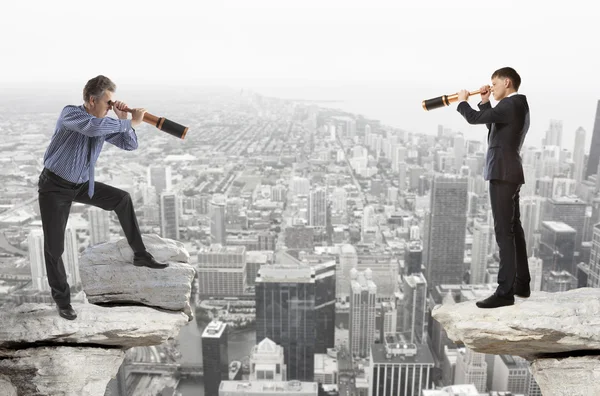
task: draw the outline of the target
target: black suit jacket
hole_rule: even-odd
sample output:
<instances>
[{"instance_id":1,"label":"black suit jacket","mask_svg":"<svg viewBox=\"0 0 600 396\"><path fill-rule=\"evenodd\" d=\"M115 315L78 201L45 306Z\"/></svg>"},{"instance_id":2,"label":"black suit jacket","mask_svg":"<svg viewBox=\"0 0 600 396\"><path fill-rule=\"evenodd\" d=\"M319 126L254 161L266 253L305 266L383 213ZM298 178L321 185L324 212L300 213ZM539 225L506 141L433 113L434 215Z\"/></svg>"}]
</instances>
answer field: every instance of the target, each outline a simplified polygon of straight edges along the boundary
<instances>
[{"instance_id":1,"label":"black suit jacket","mask_svg":"<svg viewBox=\"0 0 600 396\"><path fill-rule=\"evenodd\" d=\"M520 151L530 124L530 117L529 108L525 95L517 94L500 100L493 109L490 102L479 106L480 111L476 111L465 101L458 104L457 109L469 124L486 124L488 128L488 147L484 172L484 180L501 180L524 185L524 178Z\"/></svg>"}]
</instances>

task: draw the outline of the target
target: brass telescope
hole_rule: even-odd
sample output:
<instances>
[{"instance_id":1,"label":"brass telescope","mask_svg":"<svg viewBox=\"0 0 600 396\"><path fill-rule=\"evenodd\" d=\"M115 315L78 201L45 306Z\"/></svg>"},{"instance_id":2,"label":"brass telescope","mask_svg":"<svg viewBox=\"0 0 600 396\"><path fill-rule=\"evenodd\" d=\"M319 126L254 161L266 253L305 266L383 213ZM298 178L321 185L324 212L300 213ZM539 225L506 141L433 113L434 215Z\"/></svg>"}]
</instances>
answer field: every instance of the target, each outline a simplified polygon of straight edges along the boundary
<instances>
[{"instance_id":1,"label":"brass telescope","mask_svg":"<svg viewBox=\"0 0 600 396\"><path fill-rule=\"evenodd\" d=\"M438 97L422 101L422 107L427 111L447 106L451 103L458 101L458 93L450 95L445 95ZM482 90L473 91L469 92L469 96L474 95L480 94Z\"/></svg>"},{"instance_id":2,"label":"brass telescope","mask_svg":"<svg viewBox=\"0 0 600 396\"><path fill-rule=\"evenodd\" d=\"M143 121L157 128L162 131L167 133L173 136L183 139L188 131L189 128L177 123L163 117L158 117L147 112L143 115ZM132 109L128 108L125 111L132 113Z\"/></svg>"}]
</instances>

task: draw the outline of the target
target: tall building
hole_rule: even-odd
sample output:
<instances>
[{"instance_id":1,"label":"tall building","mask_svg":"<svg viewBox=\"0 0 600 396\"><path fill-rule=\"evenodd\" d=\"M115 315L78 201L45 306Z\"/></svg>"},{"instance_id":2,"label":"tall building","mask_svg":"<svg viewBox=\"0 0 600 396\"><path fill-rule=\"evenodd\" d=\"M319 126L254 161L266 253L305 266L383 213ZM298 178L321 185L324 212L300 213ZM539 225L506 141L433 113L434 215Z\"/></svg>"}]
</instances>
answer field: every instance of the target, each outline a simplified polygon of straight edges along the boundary
<instances>
[{"instance_id":1,"label":"tall building","mask_svg":"<svg viewBox=\"0 0 600 396\"><path fill-rule=\"evenodd\" d=\"M480 284L485 282L486 271L487 267L487 258L489 251L490 253L494 234L492 229L487 222L483 222L476 219L474 220L473 243L471 262L470 284Z\"/></svg>"},{"instance_id":2,"label":"tall building","mask_svg":"<svg viewBox=\"0 0 600 396\"><path fill-rule=\"evenodd\" d=\"M79 254L76 230L71 223L67 223L65 230L64 249L62 257L66 273L67 273L67 279L71 288L76 288L81 282L79 270Z\"/></svg>"},{"instance_id":3,"label":"tall building","mask_svg":"<svg viewBox=\"0 0 600 396\"><path fill-rule=\"evenodd\" d=\"M543 207L546 199L539 196L530 196L522 198L520 203L521 215L521 221L525 237L528 257L532 255L538 250L537 241L539 235L543 213Z\"/></svg>"},{"instance_id":4,"label":"tall building","mask_svg":"<svg viewBox=\"0 0 600 396\"><path fill-rule=\"evenodd\" d=\"M350 271L357 266L358 258L356 248L350 244L345 244L340 247L340 251L338 265L336 268L336 297L341 301L346 301L350 294Z\"/></svg>"},{"instance_id":5,"label":"tall building","mask_svg":"<svg viewBox=\"0 0 600 396\"><path fill-rule=\"evenodd\" d=\"M584 180L584 171L585 161L584 163L585 155L585 143L586 131L580 126L575 133L575 137L573 153L574 169L573 174L573 178L579 183Z\"/></svg>"},{"instance_id":6,"label":"tall building","mask_svg":"<svg viewBox=\"0 0 600 396\"><path fill-rule=\"evenodd\" d=\"M532 292L538 291L542 291L543 267L543 260L539 258L531 255L528 259L528 263L530 274L531 279L530 286Z\"/></svg>"},{"instance_id":7,"label":"tall building","mask_svg":"<svg viewBox=\"0 0 600 396\"><path fill-rule=\"evenodd\" d=\"M403 276L403 285L402 289L404 296L402 304L402 324L401 331L408 342L415 343L425 343L427 330L426 328L427 324L426 316L427 312L427 282L422 273Z\"/></svg>"},{"instance_id":8,"label":"tall building","mask_svg":"<svg viewBox=\"0 0 600 396\"><path fill-rule=\"evenodd\" d=\"M432 371L435 365L435 361L427 345L407 343L405 339L399 334L387 334L382 344L373 344L371 348L369 368L370 372L369 379L369 396L421 396L424 389L434 389Z\"/></svg>"},{"instance_id":9,"label":"tall building","mask_svg":"<svg viewBox=\"0 0 600 396\"><path fill-rule=\"evenodd\" d=\"M198 295L204 298L217 297L228 297L241 296L244 292L246 281L247 262L246 261L246 248L243 246L223 246L218 244L214 244L209 247L202 247L198 254Z\"/></svg>"},{"instance_id":10,"label":"tall building","mask_svg":"<svg viewBox=\"0 0 600 396\"><path fill-rule=\"evenodd\" d=\"M405 251L404 256L406 272L407 275L410 275L422 272L423 256L423 246L421 240L417 240L411 239L405 246Z\"/></svg>"},{"instance_id":11,"label":"tall building","mask_svg":"<svg viewBox=\"0 0 600 396\"><path fill-rule=\"evenodd\" d=\"M332 205L332 211L337 212L341 212L346 213L347 209L347 199L348 195L345 189L341 187L336 187L333 192L331 197Z\"/></svg>"},{"instance_id":12,"label":"tall building","mask_svg":"<svg viewBox=\"0 0 600 396\"><path fill-rule=\"evenodd\" d=\"M370 347L374 343L375 335L376 302L377 296L377 287L372 280L372 273L370 269L364 271L359 273L355 268L351 272L350 318L349 316L349 337L350 351L353 355L363 357L368 356Z\"/></svg>"},{"instance_id":13,"label":"tall building","mask_svg":"<svg viewBox=\"0 0 600 396\"><path fill-rule=\"evenodd\" d=\"M597 104L597 108L594 125L592 133L591 143L585 175L585 179L592 175L596 175L598 172L598 166L600 158L600 99Z\"/></svg>"},{"instance_id":14,"label":"tall building","mask_svg":"<svg viewBox=\"0 0 600 396\"><path fill-rule=\"evenodd\" d=\"M430 202L430 212L426 216L426 221L424 243L424 263L427 269L426 277L430 287L445 283L461 283L464 271L463 269L466 231L467 211L468 178L450 175L443 175L434 177Z\"/></svg>"},{"instance_id":15,"label":"tall building","mask_svg":"<svg viewBox=\"0 0 600 396\"><path fill-rule=\"evenodd\" d=\"M291 380L312 381L314 376L314 358L316 343L317 319L315 309L315 270L307 266L277 264L261 267L257 276L255 289L256 307L256 331L257 343L267 337L284 348L287 378Z\"/></svg>"},{"instance_id":16,"label":"tall building","mask_svg":"<svg viewBox=\"0 0 600 396\"><path fill-rule=\"evenodd\" d=\"M546 273L549 271L567 271L573 274L576 274L576 264L574 260L574 251L576 232L573 228L563 222L551 221L544 221L542 224L539 256L543 261L543 272Z\"/></svg>"},{"instance_id":17,"label":"tall building","mask_svg":"<svg viewBox=\"0 0 600 396\"><path fill-rule=\"evenodd\" d=\"M587 287L600 288L600 223L593 226L593 234L591 251L590 255L589 268L588 276Z\"/></svg>"},{"instance_id":18,"label":"tall building","mask_svg":"<svg viewBox=\"0 0 600 396\"><path fill-rule=\"evenodd\" d=\"M310 192L308 210L309 208L309 225L315 227L327 227L327 195L325 189L321 188L317 188Z\"/></svg>"},{"instance_id":19,"label":"tall building","mask_svg":"<svg viewBox=\"0 0 600 396\"><path fill-rule=\"evenodd\" d=\"M562 121L558 120L550 120L549 128L546 132L546 135L543 144L545 146L556 146L561 147L562 143L562 139L563 125Z\"/></svg>"},{"instance_id":20,"label":"tall building","mask_svg":"<svg viewBox=\"0 0 600 396\"><path fill-rule=\"evenodd\" d=\"M102 243L110 241L110 212L96 207L90 207L88 213L89 217L90 237L90 245L93 246Z\"/></svg>"},{"instance_id":21,"label":"tall building","mask_svg":"<svg viewBox=\"0 0 600 396\"><path fill-rule=\"evenodd\" d=\"M491 390L496 391L505 391L512 392L512 394L528 394L530 377L529 374L529 363L524 359L516 356L504 355L495 355L494 360L494 366L492 386Z\"/></svg>"},{"instance_id":22,"label":"tall building","mask_svg":"<svg viewBox=\"0 0 600 396\"><path fill-rule=\"evenodd\" d=\"M172 185L171 166L149 166L147 172L148 185L153 186L155 189L157 195L160 195L164 191L169 191L172 189Z\"/></svg>"},{"instance_id":23,"label":"tall building","mask_svg":"<svg viewBox=\"0 0 600 396\"><path fill-rule=\"evenodd\" d=\"M32 279L32 284L35 289L39 291L50 291L50 288L48 284L47 274L45 265L44 246L44 238L42 229L32 229L28 236L28 242L30 266Z\"/></svg>"},{"instance_id":24,"label":"tall building","mask_svg":"<svg viewBox=\"0 0 600 396\"><path fill-rule=\"evenodd\" d=\"M226 237L226 207L225 203L215 199L209 203L210 222L211 238L211 244L217 244L226 245L227 238Z\"/></svg>"},{"instance_id":25,"label":"tall building","mask_svg":"<svg viewBox=\"0 0 600 396\"><path fill-rule=\"evenodd\" d=\"M575 197L550 198L544 205L544 211L543 220L546 221L563 222L576 230L575 247L575 252L580 251L583 240L585 217L587 203L580 199Z\"/></svg>"},{"instance_id":26,"label":"tall building","mask_svg":"<svg viewBox=\"0 0 600 396\"><path fill-rule=\"evenodd\" d=\"M294 176L290 183L290 187L291 191L294 196L303 195L307 196L310 192L310 182L307 178Z\"/></svg>"},{"instance_id":27,"label":"tall building","mask_svg":"<svg viewBox=\"0 0 600 396\"><path fill-rule=\"evenodd\" d=\"M457 133L452 140L454 140L453 144L455 169L459 170L462 165L465 154L465 141L464 137L462 133Z\"/></svg>"},{"instance_id":28,"label":"tall building","mask_svg":"<svg viewBox=\"0 0 600 396\"><path fill-rule=\"evenodd\" d=\"M160 219L161 235L163 238L167 238L175 240L179 240L179 210L178 197L176 193L168 191L163 191L160 195Z\"/></svg>"},{"instance_id":29,"label":"tall building","mask_svg":"<svg viewBox=\"0 0 600 396\"><path fill-rule=\"evenodd\" d=\"M455 373L455 384L474 384L479 392L484 393L487 387L487 364L485 360L485 354L481 353L475 352L468 348L459 348L458 352Z\"/></svg>"},{"instance_id":30,"label":"tall building","mask_svg":"<svg viewBox=\"0 0 600 396\"><path fill-rule=\"evenodd\" d=\"M204 392L205 396L219 396L219 386L222 380L228 380L228 345L227 328L225 323L218 321L213 321L207 325L202 334L202 351L204 375Z\"/></svg>"},{"instance_id":31,"label":"tall building","mask_svg":"<svg viewBox=\"0 0 600 396\"><path fill-rule=\"evenodd\" d=\"M39 291L49 292L50 288L48 284L48 279L46 270L44 250L44 237L42 229L33 229L28 236L29 256L33 288ZM67 277L67 281L72 289L76 288L81 282L78 263L79 255L76 231L69 222L65 228L64 249L61 257Z\"/></svg>"},{"instance_id":32,"label":"tall building","mask_svg":"<svg viewBox=\"0 0 600 396\"><path fill-rule=\"evenodd\" d=\"M336 261L332 260L327 262L316 264L312 264L311 266L315 274L315 307L317 330L316 336L315 353L322 354L327 353L327 348L334 348L335 344L335 314L336 292L336 275L335 271L336 265Z\"/></svg>"},{"instance_id":33,"label":"tall building","mask_svg":"<svg viewBox=\"0 0 600 396\"><path fill-rule=\"evenodd\" d=\"M262 380L275 381L286 381L286 368L283 348L268 338L265 338L253 348L250 354L250 371L249 380L252 381Z\"/></svg>"}]
</instances>

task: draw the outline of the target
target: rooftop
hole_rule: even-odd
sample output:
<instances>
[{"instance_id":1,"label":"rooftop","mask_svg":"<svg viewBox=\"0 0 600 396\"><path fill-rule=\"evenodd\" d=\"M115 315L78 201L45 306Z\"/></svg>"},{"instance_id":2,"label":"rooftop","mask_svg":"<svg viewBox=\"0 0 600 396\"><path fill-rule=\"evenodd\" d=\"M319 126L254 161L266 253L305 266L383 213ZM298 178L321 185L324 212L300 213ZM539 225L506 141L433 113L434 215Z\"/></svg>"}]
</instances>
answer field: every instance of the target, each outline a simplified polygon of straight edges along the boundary
<instances>
[{"instance_id":1,"label":"rooftop","mask_svg":"<svg viewBox=\"0 0 600 396\"><path fill-rule=\"evenodd\" d=\"M203 332L202 337L205 338L220 338L222 335L226 327L226 323L218 321L211 321L206 327Z\"/></svg>"},{"instance_id":2,"label":"rooftop","mask_svg":"<svg viewBox=\"0 0 600 396\"><path fill-rule=\"evenodd\" d=\"M541 223L550 229L555 232L567 232L576 233L576 230L563 222L553 221L544 221Z\"/></svg>"},{"instance_id":3,"label":"rooftop","mask_svg":"<svg viewBox=\"0 0 600 396\"><path fill-rule=\"evenodd\" d=\"M371 359L374 364L420 364L433 366L435 362L429 348L426 344L413 344L405 342L400 334L389 333L385 335L385 344L373 344L371 347Z\"/></svg>"},{"instance_id":4,"label":"rooftop","mask_svg":"<svg viewBox=\"0 0 600 396\"><path fill-rule=\"evenodd\" d=\"M272 394L281 394L312 395L318 395L318 384L314 382L286 381L221 381L219 388L219 395L224 396L234 395L253 394L259 393L267 395Z\"/></svg>"}]
</instances>

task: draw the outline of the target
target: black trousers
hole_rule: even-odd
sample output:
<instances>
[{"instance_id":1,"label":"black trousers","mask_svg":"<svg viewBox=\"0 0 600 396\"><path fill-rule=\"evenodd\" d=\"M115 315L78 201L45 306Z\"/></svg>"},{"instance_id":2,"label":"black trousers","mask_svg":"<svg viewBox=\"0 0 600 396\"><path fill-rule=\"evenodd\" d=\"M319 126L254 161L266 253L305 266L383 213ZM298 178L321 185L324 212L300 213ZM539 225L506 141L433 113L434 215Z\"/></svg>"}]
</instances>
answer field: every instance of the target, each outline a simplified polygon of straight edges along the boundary
<instances>
[{"instance_id":1,"label":"black trousers","mask_svg":"<svg viewBox=\"0 0 600 396\"><path fill-rule=\"evenodd\" d=\"M520 208L519 198L520 184L497 180L490 180L489 191L494 224L495 237L499 248L500 263L498 277L498 286L495 294L504 297L514 296L513 284L517 282L521 284L529 284L530 277L525 237L520 218Z\"/></svg>"},{"instance_id":2,"label":"black trousers","mask_svg":"<svg viewBox=\"0 0 600 396\"><path fill-rule=\"evenodd\" d=\"M131 197L126 191L95 181L95 193L91 199L88 195L88 183L75 184L65 180L44 168L40 176L38 184L39 201L44 238L44 251L46 270L52 296L59 307L64 307L70 304L70 287L68 283L62 256L64 249L64 240L65 230L72 202L78 202L98 207L107 210L115 210L128 242L134 252L141 252L145 250Z\"/></svg>"}]
</instances>

